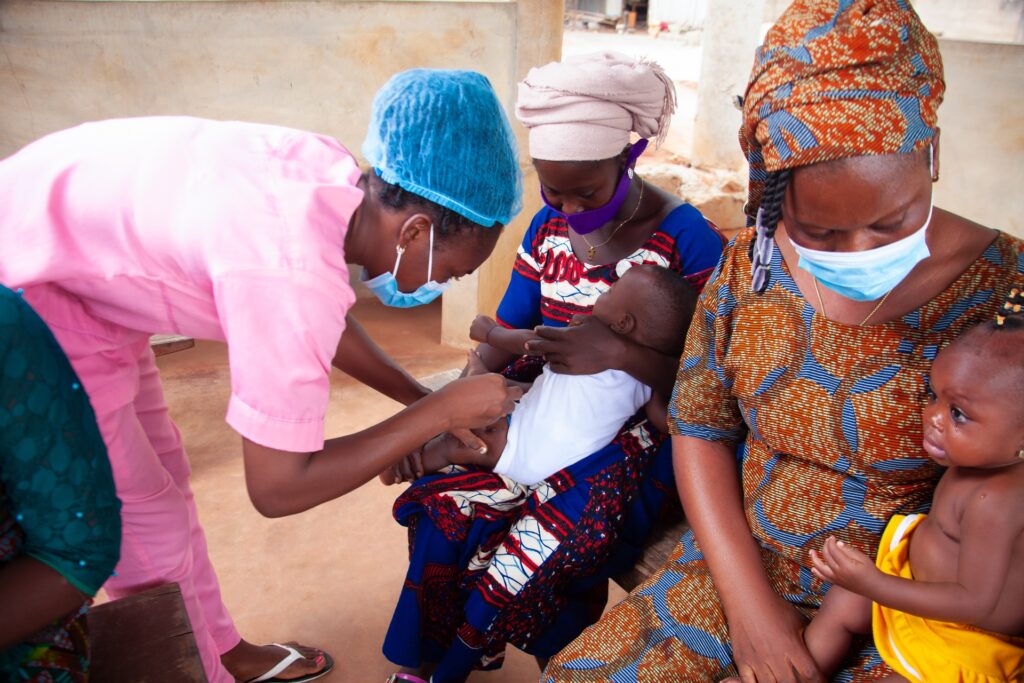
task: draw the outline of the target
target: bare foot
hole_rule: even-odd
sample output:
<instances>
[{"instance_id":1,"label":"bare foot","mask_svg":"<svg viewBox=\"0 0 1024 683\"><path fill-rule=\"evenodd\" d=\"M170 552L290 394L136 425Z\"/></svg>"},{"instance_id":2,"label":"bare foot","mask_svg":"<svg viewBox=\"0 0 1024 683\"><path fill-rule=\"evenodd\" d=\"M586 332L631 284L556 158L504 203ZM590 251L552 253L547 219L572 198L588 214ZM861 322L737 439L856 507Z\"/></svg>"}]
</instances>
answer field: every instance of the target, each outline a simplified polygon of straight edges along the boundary
<instances>
[{"instance_id":1,"label":"bare foot","mask_svg":"<svg viewBox=\"0 0 1024 683\"><path fill-rule=\"evenodd\" d=\"M288 655L287 651L274 645L259 646L249 643L243 639L238 645L221 656L221 663L236 680L245 681L263 675ZM277 679L286 680L298 678L319 672L327 666L328 661L324 652L318 649L299 645L293 641L286 644L297 649L305 657L296 661L276 676Z\"/></svg>"},{"instance_id":2,"label":"bare foot","mask_svg":"<svg viewBox=\"0 0 1024 683\"><path fill-rule=\"evenodd\" d=\"M486 367L480 354L474 349L470 349L467 354L467 367L466 376L471 376L484 374L488 374L489 371Z\"/></svg>"}]
</instances>

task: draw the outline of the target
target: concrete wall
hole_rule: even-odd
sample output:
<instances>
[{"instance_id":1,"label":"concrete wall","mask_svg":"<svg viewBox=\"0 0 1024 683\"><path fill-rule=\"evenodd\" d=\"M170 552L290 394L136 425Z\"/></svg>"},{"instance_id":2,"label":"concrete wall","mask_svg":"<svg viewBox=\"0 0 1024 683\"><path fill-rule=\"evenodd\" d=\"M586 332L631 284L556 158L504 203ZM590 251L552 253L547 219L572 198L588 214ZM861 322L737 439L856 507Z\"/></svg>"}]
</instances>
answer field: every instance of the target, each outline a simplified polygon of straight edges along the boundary
<instances>
[{"instance_id":1,"label":"concrete wall","mask_svg":"<svg viewBox=\"0 0 1024 683\"><path fill-rule=\"evenodd\" d=\"M942 37L952 39L991 42L1024 42L1024 2L1017 0L913 0L913 5L924 23L932 32Z\"/></svg>"},{"instance_id":2,"label":"concrete wall","mask_svg":"<svg viewBox=\"0 0 1024 683\"><path fill-rule=\"evenodd\" d=\"M1021 95L1024 91L1024 45L967 42L941 39L940 46L944 64L947 89L945 100L939 110L940 142L940 179L935 188L935 204L974 221L1024 237L1024 193L1020 190L1024 182L1024 120L1019 111Z\"/></svg>"},{"instance_id":3,"label":"concrete wall","mask_svg":"<svg viewBox=\"0 0 1024 683\"><path fill-rule=\"evenodd\" d=\"M530 161L526 129L512 118L513 126L518 138L524 179L524 209L517 219L505 229L492 255L474 275L461 281L444 294L442 336L444 341L451 344L469 346L468 333L470 323L477 313L493 314L507 286L518 247L534 214L542 205L539 190L539 181ZM506 106L511 118L514 107L515 91L514 84L523 79L531 67L561 59L563 21L563 3L549 0L519 0L515 4L516 47L514 59L509 66L509 94Z\"/></svg>"},{"instance_id":4,"label":"concrete wall","mask_svg":"<svg viewBox=\"0 0 1024 683\"><path fill-rule=\"evenodd\" d=\"M690 154L696 165L733 170L745 169L746 161L736 141L741 122L741 112L733 105L736 95L744 92L750 75L751 61L740 56L753 55L760 41L763 7L763 0L715 0L709 7L704 26L701 48L701 68L693 137Z\"/></svg>"},{"instance_id":5,"label":"concrete wall","mask_svg":"<svg viewBox=\"0 0 1024 683\"><path fill-rule=\"evenodd\" d=\"M0 67L0 158L44 134L93 119L158 114L185 114L221 119L243 119L284 125L330 134L358 153L367 125L373 94L393 73L413 66L475 69L487 75L510 114L514 103L515 84L533 64L560 58L562 4L541 0L505 0L477 2L355 2L342 0L270 2L220 0L212 2L65 2L49 0L11 0L0 3L0 46L6 59ZM478 310L493 310L507 280L515 247L539 204L535 188L520 219L511 224L492 258L478 276L458 285L444 296L445 338L465 342L469 322ZM528 162L524 132L519 130L524 162ZM527 178L526 187L534 189L536 178Z\"/></svg>"}]
</instances>

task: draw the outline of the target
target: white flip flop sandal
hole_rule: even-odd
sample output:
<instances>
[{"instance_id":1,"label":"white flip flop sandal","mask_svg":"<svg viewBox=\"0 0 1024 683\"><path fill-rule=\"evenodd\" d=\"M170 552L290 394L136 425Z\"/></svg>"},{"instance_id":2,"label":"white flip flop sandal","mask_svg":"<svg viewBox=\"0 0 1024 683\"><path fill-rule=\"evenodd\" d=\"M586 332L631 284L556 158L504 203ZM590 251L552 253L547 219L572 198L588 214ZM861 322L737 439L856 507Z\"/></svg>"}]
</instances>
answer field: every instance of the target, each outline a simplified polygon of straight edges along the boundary
<instances>
[{"instance_id":1,"label":"white flip flop sandal","mask_svg":"<svg viewBox=\"0 0 1024 683\"><path fill-rule=\"evenodd\" d=\"M329 654L323 652L325 660L324 668L317 672L308 675L295 678L281 679L275 677L297 661L306 658L296 648L278 643L272 644L285 650L287 654L272 668L260 676L249 679L244 683L306 683L320 678L330 672L333 668L334 663Z\"/></svg>"}]
</instances>

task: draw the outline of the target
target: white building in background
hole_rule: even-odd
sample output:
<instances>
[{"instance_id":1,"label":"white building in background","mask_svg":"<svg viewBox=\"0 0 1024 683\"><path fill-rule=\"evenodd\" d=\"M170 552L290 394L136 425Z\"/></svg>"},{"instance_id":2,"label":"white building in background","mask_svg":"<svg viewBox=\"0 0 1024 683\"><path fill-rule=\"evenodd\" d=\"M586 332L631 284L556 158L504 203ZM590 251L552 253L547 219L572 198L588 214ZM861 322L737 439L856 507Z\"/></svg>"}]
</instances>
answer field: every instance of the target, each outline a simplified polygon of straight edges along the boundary
<instances>
[{"instance_id":1,"label":"white building in background","mask_svg":"<svg viewBox=\"0 0 1024 683\"><path fill-rule=\"evenodd\" d=\"M567 10L574 10L591 13L602 14L611 17L617 17L621 16L624 10L624 0L566 0L565 5Z\"/></svg>"},{"instance_id":2,"label":"white building in background","mask_svg":"<svg viewBox=\"0 0 1024 683\"><path fill-rule=\"evenodd\" d=\"M1003 43L1024 42L1024 0L911 0L927 27L941 37L953 39ZM709 4L724 0L646 0L648 25L666 23L685 30L703 28ZM644 4L618 0L566 0L566 7L616 17L621 16L627 5ZM772 23L789 4L791 0L765 0L763 22Z\"/></svg>"},{"instance_id":3,"label":"white building in background","mask_svg":"<svg viewBox=\"0 0 1024 683\"><path fill-rule=\"evenodd\" d=\"M649 0L648 15L648 25L664 23L681 25L687 28L702 28L707 12L707 4L715 0Z\"/></svg>"}]
</instances>

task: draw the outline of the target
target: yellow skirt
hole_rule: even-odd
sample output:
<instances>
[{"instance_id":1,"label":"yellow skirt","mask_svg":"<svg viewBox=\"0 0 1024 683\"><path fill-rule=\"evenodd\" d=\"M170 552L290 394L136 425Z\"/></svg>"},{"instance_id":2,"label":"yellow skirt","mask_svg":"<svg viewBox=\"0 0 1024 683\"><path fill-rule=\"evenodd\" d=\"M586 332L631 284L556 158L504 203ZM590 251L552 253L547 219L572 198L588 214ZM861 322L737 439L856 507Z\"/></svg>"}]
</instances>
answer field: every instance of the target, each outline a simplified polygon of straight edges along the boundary
<instances>
[{"instance_id":1,"label":"yellow skirt","mask_svg":"<svg viewBox=\"0 0 1024 683\"><path fill-rule=\"evenodd\" d=\"M966 625L925 619L873 603L872 625L875 644L883 660L897 672L909 680L931 683L991 683L1024 680L1024 639L988 632ZM889 522L882 537L875 565L884 573L913 580L909 560L909 546L912 533L925 515L896 515Z\"/></svg>"}]
</instances>

